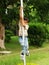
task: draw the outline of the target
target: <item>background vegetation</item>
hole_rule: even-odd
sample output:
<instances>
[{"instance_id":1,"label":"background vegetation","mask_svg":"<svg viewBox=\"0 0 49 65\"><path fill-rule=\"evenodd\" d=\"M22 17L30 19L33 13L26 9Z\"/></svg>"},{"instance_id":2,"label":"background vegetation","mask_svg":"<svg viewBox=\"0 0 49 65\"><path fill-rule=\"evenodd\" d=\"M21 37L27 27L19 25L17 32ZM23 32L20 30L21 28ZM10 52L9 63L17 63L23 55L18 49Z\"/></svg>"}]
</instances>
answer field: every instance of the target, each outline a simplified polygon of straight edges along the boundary
<instances>
[{"instance_id":1,"label":"background vegetation","mask_svg":"<svg viewBox=\"0 0 49 65\"><path fill-rule=\"evenodd\" d=\"M38 0L26 0L28 1L24 0L24 16L28 18L29 19L29 23L30 29L29 27L30 32L29 30L29 36L30 44L37 45L38 46L42 46L42 44L45 40L49 39L49 0L43 0L45 1L41 0L42 1ZM6 34L5 32L6 36L6 40L8 40L9 42L11 35L17 35L18 33L18 29L19 15L20 1L18 0L13 0L15 1L11 0L12 1L8 0L4 0L0 1L0 21L1 19L0 23L1 21L5 26Z\"/></svg>"},{"instance_id":2,"label":"background vegetation","mask_svg":"<svg viewBox=\"0 0 49 65\"><path fill-rule=\"evenodd\" d=\"M28 35L30 47L29 49L30 51L30 56L25 58L27 59L27 63L30 62L28 63L33 63L41 65L49 65L49 0L24 0L24 17L27 17L29 21L29 30L28 31L29 35ZM5 43L6 49L12 51L12 53L7 55L7 54L4 55L0 54L0 65L18 65L18 63L23 63L20 58L20 55L21 47L19 43L18 36L17 38L18 34L18 31L19 27L18 29L19 16L20 2L20 0L0 0L0 23L4 24L5 28ZM1 48L0 50L2 50ZM42 48L39 48L40 47Z\"/></svg>"}]
</instances>

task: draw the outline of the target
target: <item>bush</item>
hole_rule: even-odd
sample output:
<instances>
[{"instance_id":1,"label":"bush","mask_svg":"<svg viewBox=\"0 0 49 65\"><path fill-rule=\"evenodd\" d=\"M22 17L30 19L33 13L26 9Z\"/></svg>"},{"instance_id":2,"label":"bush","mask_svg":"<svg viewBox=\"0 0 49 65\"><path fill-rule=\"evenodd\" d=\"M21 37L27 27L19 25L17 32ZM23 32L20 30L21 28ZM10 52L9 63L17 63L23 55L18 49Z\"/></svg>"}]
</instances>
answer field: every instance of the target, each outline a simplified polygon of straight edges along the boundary
<instances>
[{"instance_id":1,"label":"bush","mask_svg":"<svg viewBox=\"0 0 49 65\"><path fill-rule=\"evenodd\" d=\"M46 39L47 31L46 24L40 23L33 23L28 26L30 26L28 31L29 35L28 34L29 38L29 41L30 45L41 46L42 46L43 43Z\"/></svg>"},{"instance_id":2,"label":"bush","mask_svg":"<svg viewBox=\"0 0 49 65\"><path fill-rule=\"evenodd\" d=\"M8 42L11 40L11 36L13 36L13 35L12 31L8 30L6 30L5 33L5 41Z\"/></svg>"},{"instance_id":3,"label":"bush","mask_svg":"<svg viewBox=\"0 0 49 65\"><path fill-rule=\"evenodd\" d=\"M49 24L46 25L48 26L46 26L48 31L47 32L47 36L46 36L49 41Z\"/></svg>"}]
</instances>

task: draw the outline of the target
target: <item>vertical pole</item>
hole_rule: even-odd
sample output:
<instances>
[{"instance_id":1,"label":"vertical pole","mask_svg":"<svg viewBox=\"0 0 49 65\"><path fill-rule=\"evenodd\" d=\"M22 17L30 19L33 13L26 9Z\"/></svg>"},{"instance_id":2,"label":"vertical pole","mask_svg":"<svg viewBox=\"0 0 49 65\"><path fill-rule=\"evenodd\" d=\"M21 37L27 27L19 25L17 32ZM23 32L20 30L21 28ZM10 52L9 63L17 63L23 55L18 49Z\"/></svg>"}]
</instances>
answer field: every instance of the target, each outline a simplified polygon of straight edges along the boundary
<instances>
[{"instance_id":1,"label":"vertical pole","mask_svg":"<svg viewBox=\"0 0 49 65\"><path fill-rule=\"evenodd\" d=\"M21 4L22 10L22 19L24 17L23 12L23 0L21 0Z\"/></svg>"},{"instance_id":2,"label":"vertical pole","mask_svg":"<svg viewBox=\"0 0 49 65\"><path fill-rule=\"evenodd\" d=\"M23 0L20 0L22 9L22 18L24 18L23 7ZM26 65L26 57L25 50L25 46L24 48L24 65ZM23 40L23 45L24 43L24 26L23 29L23 36L22 34Z\"/></svg>"}]
</instances>

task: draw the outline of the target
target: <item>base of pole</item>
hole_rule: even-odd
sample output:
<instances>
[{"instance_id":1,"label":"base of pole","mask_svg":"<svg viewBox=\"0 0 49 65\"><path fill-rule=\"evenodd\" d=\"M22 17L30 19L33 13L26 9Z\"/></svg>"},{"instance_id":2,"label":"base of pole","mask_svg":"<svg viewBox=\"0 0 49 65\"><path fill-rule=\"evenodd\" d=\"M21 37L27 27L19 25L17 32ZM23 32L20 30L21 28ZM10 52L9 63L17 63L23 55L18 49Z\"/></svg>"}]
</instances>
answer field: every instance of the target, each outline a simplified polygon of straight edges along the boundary
<instances>
[{"instance_id":1,"label":"base of pole","mask_svg":"<svg viewBox=\"0 0 49 65\"><path fill-rule=\"evenodd\" d=\"M38 65L40 64L33 63L29 62L31 63L26 63L26 65ZM23 65L23 63L19 63L21 64L17 64L19 65Z\"/></svg>"},{"instance_id":2,"label":"base of pole","mask_svg":"<svg viewBox=\"0 0 49 65\"><path fill-rule=\"evenodd\" d=\"M24 65L26 65L26 54L24 52Z\"/></svg>"}]
</instances>

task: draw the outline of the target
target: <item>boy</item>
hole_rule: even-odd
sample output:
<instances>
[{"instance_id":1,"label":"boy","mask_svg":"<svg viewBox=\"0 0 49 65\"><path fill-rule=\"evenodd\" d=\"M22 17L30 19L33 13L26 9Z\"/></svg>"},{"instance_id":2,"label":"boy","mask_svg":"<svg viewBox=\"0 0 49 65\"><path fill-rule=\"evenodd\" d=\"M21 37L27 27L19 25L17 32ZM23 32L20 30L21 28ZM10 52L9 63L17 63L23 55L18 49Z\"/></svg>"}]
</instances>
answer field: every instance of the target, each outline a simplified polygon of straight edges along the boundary
<instances>
[{"instance_id":1,"label":"boy","mask_svg":"<svg viewBox=\"0 0 49 65\"><path fill-rule=\"evenodd\" d=\"M19 22L19 41L22 47L22 51L21 51L21 57L24 56L24 48L25 48L25 54L28 56L29 55L29 51L28 51L29 45L28 45L28 32L27 32L29 27L28 25L28 19L27 18L24 18L24 20L23 23ZM23 42L23 27L24 27L24 42ZM24 44L23 44L24 43ZM23 58L22 59L23 59Z\"/></svg>"}]
</instances>

